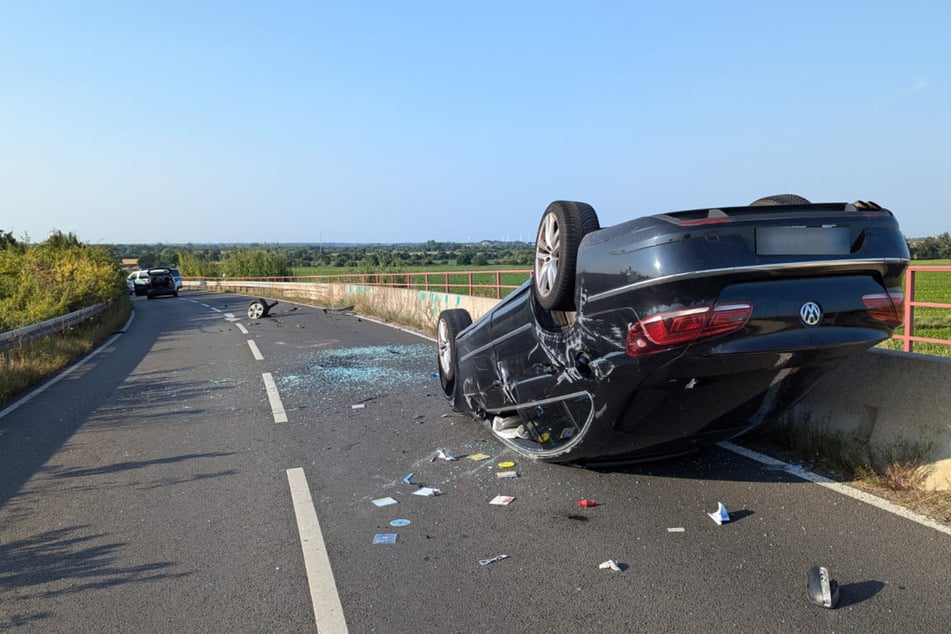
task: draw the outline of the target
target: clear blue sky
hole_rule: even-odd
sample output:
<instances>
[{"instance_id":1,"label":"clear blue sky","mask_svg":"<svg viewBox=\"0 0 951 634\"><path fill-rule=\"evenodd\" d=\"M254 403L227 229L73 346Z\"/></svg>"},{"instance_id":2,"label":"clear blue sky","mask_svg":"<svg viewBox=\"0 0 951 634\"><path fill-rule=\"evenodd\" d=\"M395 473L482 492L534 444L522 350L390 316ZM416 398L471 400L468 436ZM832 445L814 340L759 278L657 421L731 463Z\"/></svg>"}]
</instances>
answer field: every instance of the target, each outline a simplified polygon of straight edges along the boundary
<instances>
[{"instance_id":1,"label":"clear blue sky","mask_svg":"<svg viewBox=\"0 0 951 634\"><path fill-rule=\"evenodd\" d=\"M951 3L903 1L691 2L569 2L364 0L353 2L0 1L0 229L41 242L54 230L73 231L83 242L400 242L532 239L541 213L551 199L583 200L595 205L604 226L646 214L685 208L745 204L765 194L796 193L815 201L874 200L895 211L908 238L951 232Z\"/></svg>"}]
</instances>

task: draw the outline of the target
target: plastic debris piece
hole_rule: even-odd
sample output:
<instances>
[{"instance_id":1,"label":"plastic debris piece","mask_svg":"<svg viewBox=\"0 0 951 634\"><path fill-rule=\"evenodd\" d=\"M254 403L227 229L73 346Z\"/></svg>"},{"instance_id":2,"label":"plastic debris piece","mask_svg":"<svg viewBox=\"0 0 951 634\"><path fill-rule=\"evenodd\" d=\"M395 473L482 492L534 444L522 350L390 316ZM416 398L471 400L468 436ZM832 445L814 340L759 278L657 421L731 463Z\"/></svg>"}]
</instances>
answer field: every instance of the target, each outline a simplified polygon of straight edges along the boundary
<instances>
[{"instance_id":1,"label":"plastic debris piece","mask_svg":"<svg viewBox=\"0 0 951 634\"><path fill-rule=\"evenodd\" d=\"M411 473L407 474L402 480L402 482L408 484L412 484L412 482L411 481L415 474L411 472Z\"/></svg>"},{"instance_id":2,"label":"plastic debris piece","mask_svg":"<svg viewBox=\"0 0 951 634\"><path fill-rule=\"evenodd\" d=\"M730 517L728 512L725 506L722 502L718 502L718 510L707 514L719 525L721 525L726 522L730 522Z\"/></svg>"},{"instance_id":3,"label":"plastic debris piece","mask_svg":"<svg viewBox=\"0 0 951 634\"><path fill-rule=\"evenodd\" d=\"M382 533L378 534L375 534L372 541L373 544L395 544L397 540L398 534L394 533Z\"/></svg>"},{"instance_id":4,"label":"plastic debris piece","mask_svg":"<svg viewBox=\"0 0 951 634\"><path fill-rule=\"evenodd\" d=\"M373 504L378 507L382 507L390 505L397 504L398 502L397 500L391 497L386 497L372 500Z\"/></svg>"},{"instance_id":5,"label":"plastic debris piece","mask_svg":"<svg viewBox=\"0 0 951 634\"><path fill-rule=\"evenodd\" d=\"M683 527L671 527L667 529L667 532L672 533L682 533L686 531L687 530Z\"/></svg>"},{"instance_id":6,"label":"plastic debris piece","mask_svg":"<svg viewBox=\"0 0 951 634\"><path fill-rule=\"evenodd\" d=\"M583 508L589 508L597 506L598 503L595 500L583 499L577 502L577 506Z\"/></svg>"},{"instance_id":7,"label":"plastic debris piece","mask_svg":"<svg viewBox=\"0 0 951 634\"><path fill-rule=\"evenodd\" d=\"M505 469L514 467L517 464L513 461L505 461L497 463L497 467Z\"/></svg>"},{"instance_id":8,"label":"plastic debris piece","mask_svg":"<svg viewBox=\"0 0 951 634\"><path fill-rule=\"evenodd\" d=\"M809 570L807 578L807 590L810 601L822 607L831 609L835 608L839 598L839 587L837 581L833 580L829 571L826 567L816 566Z\"/></svg>"},{"instance_id":9,"label":"plastic debris piece","mask_svg":"<svg viewBox=\"0 0 951 634\"><path fill-rule=\"evenodd\" d=\"M623 570L620 566L617 561L612 559L604 562L599 565L599 569L610 569L617 572L621 572Z\"/></svg>"},{"instance_id":10,"label":"plastic debris piece","mask_svg":"<svg viewBox=\"0 0 951 634\"><path fill-rule=\"evenodd\" d=\"M478 462L486 460L492 457L488 455L483 453L477 453L475 454L471 454L467 456L470 460Z\"/></svg>"},{"instance_id":11,"label":"plastic debris piece","mask_svg":"<svg viewBox=\"0 0 951 634\"><path fill-rule=\"evenodd\" d=\"M497 505L509 505L516 498L509 496L498 495L490 501L490 504Z\"/></svg>"},{"instance_id":12,"label":"plastic debris piece","mask_svg":"<svg viewBox=\"0 0 951 634\"><path fill-rule=\"evenodd\" d=\"M518 471L501 471L496 473L497 478L504 479L515 478L519 477Z\"/></svg>"},{"instance_id":13,"label":"plastic debris piece","mask_svg":"<svg viewBox=\"0 0 951 634\"><path fill-rule=\"evenodd\" d=\"M350 408L354 410L367 408L365 403L364 403L359 403L357 404L353 404Z\"/></svg>"},{"instance_id":14,"label":"plastic debris piece","mask_svg":"<svg viewBox=\"0 0 951 634\"><path fill-rule=\"evenodd\" d=\"M438 447L436 456L433 458L439 458L446 461L454 461L458 459L447 451Z\"/></svg>"},{"instance_id":15,"label":"plastic debris piece","mask_svg":"<svg viewBox=\"0 0 951 634\"><path fill-rule=\"evenodd\" d=\"M390 525L394 527L403 527L407 526L412 522L408 519L395 519L390 522Z\"/></svg>"},{"instance_id":16,"label":"plastic debris piece","mask_svg":"<svg viewBox=\"0 0 951 634\"><path fill-rule=\"evenodd\" d=\"M429 487L422 487L412 493L414 495L424 496L428 497L432 497L441 494L441 490L435 488Z\"/></svg>"},{"instance_id":17,"label":"plastic debris piece","mask_svg":"<svg viewBox=\"0 0 951 634\"><path fill-rule=\"evenodd\" d=\"M485 566L493 563L499 561L509 558L509 555L505 554L502 554L491 558L483 559L479 560L480 565Z\"/></svg>"}]
</instances>

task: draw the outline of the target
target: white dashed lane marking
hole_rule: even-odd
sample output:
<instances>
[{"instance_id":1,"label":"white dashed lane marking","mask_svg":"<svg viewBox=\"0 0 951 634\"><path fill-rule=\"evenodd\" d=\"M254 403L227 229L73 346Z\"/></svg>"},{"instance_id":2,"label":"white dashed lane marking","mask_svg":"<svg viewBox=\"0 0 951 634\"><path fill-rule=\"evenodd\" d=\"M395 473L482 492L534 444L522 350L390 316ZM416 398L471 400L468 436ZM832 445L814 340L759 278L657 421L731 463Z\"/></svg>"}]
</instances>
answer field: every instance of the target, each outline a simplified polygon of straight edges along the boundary
<instances>
[{"instance_id":1,"label":"white dashed lane marking","mask_svg":"<svg viewBox=\"0 0 951 634\"><path fill-rule=\"evenodd\" d=\"M262 354L256 344L255 340L247 340L248 345L251 350L252 354L257 361L262 361L264 358Z\"/></svg>"},{"instance_id":2,"label":"white dashed lane marking","mask_svg":"<svg viewBox=\"0 0 951 634\"><path fill-rule=\"evenodd\" d=\"M240 323L235 323L236 327L238 328L241 333L246 335L250 333L249 332L246 327L245 327Z\"/></svg>"},{"instance_id":3,"label":"white dashed lane marking","mask_svg":"<svg viewBox=\"0 0 951 634\"><path fill-rule=\"evenodd\" d=\"M346 634L348 630L325 544L305 474L301 468L287 469L287 476L296 517L317 629L320 634Z\"/></svg>"},{"instance_id":4,"label":"white dashed lane marking","mask_svg":"<svg viewBox=\"0 0 951 634\"><path fill-rule=\"evenodd\" d=\"M288 419L276 385L271 373L265 373L262 375L265 385L267 394L271 407L275 423L287 423Z\"/></svg>"}]
</instances>

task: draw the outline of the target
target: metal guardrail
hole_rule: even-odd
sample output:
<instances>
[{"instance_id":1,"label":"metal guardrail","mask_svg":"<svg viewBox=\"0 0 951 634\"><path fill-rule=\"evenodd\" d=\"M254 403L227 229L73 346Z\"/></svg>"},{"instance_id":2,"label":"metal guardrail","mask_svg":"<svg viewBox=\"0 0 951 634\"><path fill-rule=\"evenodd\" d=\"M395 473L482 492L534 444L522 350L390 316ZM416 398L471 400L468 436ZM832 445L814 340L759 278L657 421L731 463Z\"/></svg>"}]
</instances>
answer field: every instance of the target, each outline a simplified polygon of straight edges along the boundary
<instances>
[{"instance_id":1,"label":"metal guardrail","mask_svg":"<svg viewBox=\"0 0 951 634\"><path fill-rule=\"evenodd\" d=\"M99 314L107 307L107 303L100 303L83 309L36 324L0 334L0 353L5 354L10 350L30 342L62 331L78 324Z\"/></svg>"}]
</instances>

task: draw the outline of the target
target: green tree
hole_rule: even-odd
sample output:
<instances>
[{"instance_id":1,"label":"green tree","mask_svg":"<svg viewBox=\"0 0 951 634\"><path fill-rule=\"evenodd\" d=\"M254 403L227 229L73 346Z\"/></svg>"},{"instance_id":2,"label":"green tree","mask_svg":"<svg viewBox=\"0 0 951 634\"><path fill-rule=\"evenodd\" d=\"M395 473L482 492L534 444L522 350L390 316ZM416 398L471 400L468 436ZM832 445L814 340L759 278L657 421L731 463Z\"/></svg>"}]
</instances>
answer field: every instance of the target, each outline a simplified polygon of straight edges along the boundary
<instances>
[{"instance_id":1,"label":"green tree","mask_svg":"<svg viewBox=\"0 0 951 634\"><path fill-rule=\"evenodd\" d=\"M220 272L218 264L210 258L208 254L202 252L180 251L177 258L180 271L183 277L201 277L206 278L219 276Z\"/></svg>"},{"instance_id":2,"label":"green tree","mask_svg":"<svg viewBox=\"0 0 951 634\"><path fill-rule=\"evenodd\" d=\"M291 268L285 254L272 252L262 248L257 249L239 248L225 254L221 267L222 272L229 277L284 277L292 275Z\"/></svg>"}]
</instances>

